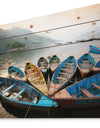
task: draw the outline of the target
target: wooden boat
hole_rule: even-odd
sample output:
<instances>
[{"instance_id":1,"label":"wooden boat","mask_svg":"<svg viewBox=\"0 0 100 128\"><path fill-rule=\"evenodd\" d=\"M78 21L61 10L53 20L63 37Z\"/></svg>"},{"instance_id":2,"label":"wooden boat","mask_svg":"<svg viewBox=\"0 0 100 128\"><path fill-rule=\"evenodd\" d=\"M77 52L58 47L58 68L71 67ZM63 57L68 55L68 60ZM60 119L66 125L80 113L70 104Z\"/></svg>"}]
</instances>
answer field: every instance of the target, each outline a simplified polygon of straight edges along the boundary
<instances>
[{"instance_id":1,"label":"wooden boat","mask_svg":"<svg viewBox=\"0 0 100 128\"><path fill-rule=\"evenodd\" d=\"M100 68L100 61L98 61L95 66L95 67Z\"/></svg>"},{"instance_id":2,"label":"wooden boat","mask_svg":"<svg viewBox=\"0 0 100 128\"><path fill-rule=\"evenodd\" d=\"M38 60L38 64L37 64L40 69L43 73L47 72L48 66L48 61L43 57L42 57Z\"/></svg>"},{"instance_id":3,"label":"wooden boat","mask_svg":"<svg viewBox=\"0 0 100 128\"><path fill-rule=\"evenodd\" d=\"M26 62L25 69L25 73L26 77L28 80L32 85L33 86L39 90L40 91L47 96L48 94L48 89L44 78L42 73L39 69L38 67L33 64L29 62L27 64Z\"/></svg>"},{"instance_id":4,"label":"wooden boat","mask_svg":"<svg viewBox=\"0 0 100 128\"><path fill-rule=\"evenodd\" d=\"M33 87L29 85L24 82L17 80L9 78L6 78L0 77L0 97L2 101L7 103L15 107L24 108L29 109L29 107L32 109L43 110L45 111L51 108L57 107L58 106L56 102L52 100L48 97L43 94L39 91Z\"/></svg>"},{"instance_id":5,"label":"wooden boat","mask_svg":"<svg viewBox=\"0 0 100 128\"><path fill-rule=\"evenodd\" d=\"M23 71L17 67L13 66L10 66L8 69L8 73L10 78L12 78L25 81L26 79L25 80L25 75Z\"/></svg>"},{"instance_id":6,"label":"wooden boat","mask_svg":"<svg viewBox=\"0 0 100 128\"><path fill-rule=\"evenodd\" d=\"M60 59L56 56L58 55L54 55L50 58L49 62L51 71L53 71L54 72L58 66L60 62Z\"/></svg>"},{"instance_id":7,"label":"wooden boat","mask_svg":"<svg viewBox=\"0 0 100 128\"><path fill-rule=\"evenodd\" d=\"M54 95L55 93L61 89L65 88L70 81L74 74L75 74L77 67L77 65L76 60L74 56L71 56L69 57L62 62L58 67L55 72L53 76L52 81L50 85L48 94L50 95Z\"/></svg>"},{"instance_id":8,"label":"wooden boat","mask_svg":"<svg viewBox=\"0 0 100 128\"><path fill-rule=\"evenodd\" d=\"M60 105L65 108L73 108L71 109L78 108L86 108L100 106L100 74L96 74L98 75L95 75L89 78L83 79L85 80L79 81L79 82L72 85L60 91L53 96L52 97L53 101L54 100Z\"/></svg>"},{"instance_id":9,"label":"wooden boat","mask_svg":"<svg viewBox=\"0 0 100 128\"><path fill-rule=\"evenodd\" d=\"M95 63L95 60L94 59L90 54L86 53L85 54L81 56L78 60L78 65L81 72L82 77L86 74L90 72L90 70L94 67Z\"/></svg>"},{"instance_id":10,"label":"wooden boat","mask_svg":"<svg viewBox=\"0 0 100 128\"><path fill-rule=\"evenodd\" d=\"M89 48L90 48L90 52L97 53L95 54L100 54L100 48L92 45L90 45Z\"/></svg>"},{"instance_id":11,"label":"wooden boat","mask_svg":"<svg viewBox=\"0 0 100 128\"><path fill-rule=\"evenodd\" d=\"M95 67L92 68L92 71L99 72L100 72L100 61L98 61L95 66Z\"/></svg>"}]
</instances>

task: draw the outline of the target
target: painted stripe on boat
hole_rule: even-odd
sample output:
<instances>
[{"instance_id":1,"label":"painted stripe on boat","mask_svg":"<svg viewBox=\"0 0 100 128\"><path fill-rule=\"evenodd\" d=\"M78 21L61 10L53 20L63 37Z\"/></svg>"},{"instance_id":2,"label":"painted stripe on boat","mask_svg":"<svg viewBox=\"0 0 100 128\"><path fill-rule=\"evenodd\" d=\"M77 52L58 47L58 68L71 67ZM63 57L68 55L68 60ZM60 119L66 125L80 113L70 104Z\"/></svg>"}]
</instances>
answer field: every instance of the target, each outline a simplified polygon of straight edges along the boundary
<instances>
[{"instance_id":1,"label":"painted stripe on boat","mask_svg":"<svg viewBox=\"0 0 100 128\"><path fill-rule=\"evenodd\" d=\"M2 81L0 83L1 84L4 82Z\"/></svg>"},{"instance_id":2,"label":"painted stripe on boat","mask_svg":"<svg viewBox=\"0 0 100 128\"><path fill-rule=\"evenodd\" d=\"M12 84L12 85L2 92L2 94L3 94L15 86L17 84Z\"/></svg>"}]
</instances>

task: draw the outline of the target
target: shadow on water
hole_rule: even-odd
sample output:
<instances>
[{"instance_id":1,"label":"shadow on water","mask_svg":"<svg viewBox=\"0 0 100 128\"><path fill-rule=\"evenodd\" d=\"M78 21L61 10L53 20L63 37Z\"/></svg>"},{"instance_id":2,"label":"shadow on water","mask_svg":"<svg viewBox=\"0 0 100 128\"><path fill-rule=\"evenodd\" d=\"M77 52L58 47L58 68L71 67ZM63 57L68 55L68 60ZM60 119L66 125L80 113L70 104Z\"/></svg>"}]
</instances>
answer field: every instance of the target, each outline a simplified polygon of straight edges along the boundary
<instances>
[{"instance_id":1,"label":"shadow on water","mask_svg":"<svg viewBox=\"0 0 100 128\"><path fill-rule=\"evenodd\" d=\"M59 107L54 110L50 110L49 113L47 112L32 110L29 111L26 117L25 117L27 110L28 109L20 109L15 107L11 107L13 106L7 104L3 102L2 101L2 106L4 107L6 111L13 115L17 118L100 118L100 107L89 108L83 109L65 109L61 107Z\"/></svg>"}]
</instances>

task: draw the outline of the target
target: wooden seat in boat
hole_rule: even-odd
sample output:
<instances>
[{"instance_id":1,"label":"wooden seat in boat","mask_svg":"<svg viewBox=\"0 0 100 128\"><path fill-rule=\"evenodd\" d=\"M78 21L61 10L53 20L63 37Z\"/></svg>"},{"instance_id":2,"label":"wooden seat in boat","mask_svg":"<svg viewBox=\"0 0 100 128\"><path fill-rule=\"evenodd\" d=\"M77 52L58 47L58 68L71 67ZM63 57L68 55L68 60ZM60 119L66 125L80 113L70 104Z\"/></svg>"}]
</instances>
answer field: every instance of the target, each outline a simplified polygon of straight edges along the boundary
<instances>
[{"instance_id":1,"label":"wooden seat in boat","mask_svg":"<svg viewBox=\"0 0 100 128\"><path fill-rule=\"evenodd\" d=\"M38 72L35 72L31 73L27 75L28 77L38 74Z\"/></svg>"},{"instance_id":2,"label":"wooden seat in boat","mask_svg":"<svg viewBox=\"0 0 100 128\"><path fill-rule=\"evenodd\" d=\"M90 66L80 66L80 68L88 69L93 67Z\"/></svg>"},{"instance_id":3,"label":"wooden seat in boat","mask_svg":"<svg viewBox=\"0 0 100 128\"><path fill-rule=\"evenodd\" d=\"M27 69L26 72L33 71L34 71L33 67L32 69Z\"/></svg>"},{"instance_id":4,"label":"wooden seat in boat","mask_svg":"<svg viewBox=\"0 0 100 128\"><path fill-rule=\"evenodd\" d=\"M70 73L58 72L60 75L68 75L73 73Z\"/></svg>"},{"instance_id":5,"label":"wooden seat in boat","mask_svg":"<svg viewBox=\"0 0 100 128\"><path fill-rule=\"evenodd\" d=\"M66 80L66 78L58 77L57 78L57 79L64 80Z\"/></svg>"},{"instance_id":6,"label":"wooden seat in boat","mask_svg":"<svg viewBox=\"0 0 100 128\"><path fill-rule=\"evenodd\" d=\"M80 62L85 63L83 62L87 63L91 63L91 61L89 60L83 60Z\"/></svg>"},{"instance_id":7,"label":"wooden seat in boat","mask_svg":"<svg viewBox=\"0 0 100 128\"><path fill-rule=\"evenodd\" d=\"M73 66L75 64L73 63L66 63L66 65L69 65Z\"/></svg>"},{"instance_id":8,"label":"wooden seat in boat","mask_svg":"<svg viewBox=\"0 0 100 128\"><path fill-rule=\"evenodd\" d=\"M6 93L8 91L16 85L17 84L12 84L12 85L3 91L2 94Z\"/></svg>"},{"instance_id":9,"label":"wooden seat in boat","mask_svg":"<svg viewBox=\"0 0 100 128\"><path fill-rule=\"evenodd\" d=\"M14 100L26 90L24 88L13 98Z\"/></svg>"},{"instance_id":10,"label":"wooden seat in boat","mask_svg":"<svg viewBox=\"0 0 100 128\"><path fill-rule=\"evenodd\" d=\"M35 81L39 79L40 79L40 77L36 77L36 78L31 79L31 81Z\"/></svg>"},{"instance_id":11,"label":"wooden seat in boat","mask_svg":"<svg viewBox=\"0 0 100 128\"><path fill-rule=\"evenodd\" d=\"M62 68L61 70L66 71L70 70L68 69L66 69Z\"/></svg>"},{"instance_id":12,"label":"wooden seat in boat","mask_svg":"<svg viewBox=\"0 0 100 128\"><path fill-rule=\"evenodd\" d=\"M67 73L61 72L57 72L62 75L67 75Z\"/></svg>"},{"instance_id":13,"label":"wooden seat in boat","mask_svg":"<svg viewBox=\"0 0 100 128\"><path fill-rule=\"evenodd\" d=\"M93 95L85 89L83 89L85 88L81 89L82 94L83 93L88 97L93 97Z\"/></svg>"},{"instance_id":14,"label":"wooden seat in boat","mask_svg":"<svg viewBox=\"0 0 100 128\"><path fill-rule=\"evenodd\" d=\"M93 86L100 90L100 86L94 83L92 83L92 87Z\"/></svg>"},{"instance_id":15,"label":"wooden seat in boat","mask_svg":"<svg viewBox=\"0 0 100 128\"><path fill-rule=\"evenodd\" d=\"M62 66L65 68L69 68L67 69L71 68L74 68L74 66L67 65L69 66Z\"/></svg>"},{"instance_id":16,"label":"wooden seat in boat","mask_svg":"<svg viewBox=\"0 0 100 128\"><path fill-rule=\"evenodd\" d=\"M60 70L65 71L69 74L72 74L73 70L74 69L63 69L63 68Z\"/></svg>"}]
</instances>

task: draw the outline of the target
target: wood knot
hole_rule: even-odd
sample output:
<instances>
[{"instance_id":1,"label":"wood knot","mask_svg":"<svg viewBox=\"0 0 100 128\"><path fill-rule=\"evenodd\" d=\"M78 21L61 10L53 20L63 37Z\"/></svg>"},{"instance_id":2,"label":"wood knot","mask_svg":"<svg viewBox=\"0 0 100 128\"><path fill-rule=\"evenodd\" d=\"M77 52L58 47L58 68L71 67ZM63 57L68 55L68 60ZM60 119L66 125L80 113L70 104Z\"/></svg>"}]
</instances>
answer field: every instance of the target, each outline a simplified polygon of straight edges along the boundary
<instances>
[{"instance_id":1,"label":"wood knot","mask_svg":"<svg viewBox=\"0 0 100 128\"><path fill-rule=\"evenodd\" d=\"M93 22L92 25L96 25L96 22Z\"/></svg>"},{"instance_id":2,"label":"wood knot","mask_svg":"<svg viewBox=\"0 0 100 128\"><path fill-rule=\"evenodd\" d=\"M78 15L77 19L79 20L80 18Z\"/></svg>"},{"instance_id":3,"label":"wood knot","mask_svg":"<svg viewBox=\"0 0 100 128\"><path fill-rule=\"evenodd\" d=\"M30 28L33 28L33 25L30 25Z\"/></svg>"}]
</instances>

